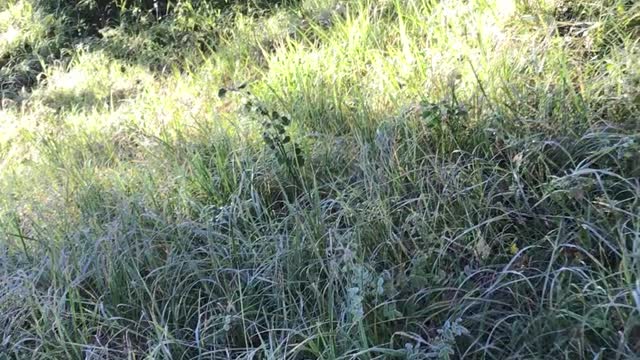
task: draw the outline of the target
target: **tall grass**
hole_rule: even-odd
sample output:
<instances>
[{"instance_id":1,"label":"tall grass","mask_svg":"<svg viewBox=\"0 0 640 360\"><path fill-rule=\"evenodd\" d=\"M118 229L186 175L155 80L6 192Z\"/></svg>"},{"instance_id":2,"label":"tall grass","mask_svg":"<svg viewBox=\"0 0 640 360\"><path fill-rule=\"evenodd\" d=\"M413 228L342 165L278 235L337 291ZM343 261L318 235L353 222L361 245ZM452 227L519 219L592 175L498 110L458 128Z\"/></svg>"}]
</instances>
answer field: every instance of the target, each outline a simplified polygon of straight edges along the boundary
<instances>
[{"instance_id":1,"label":"tall grass","mask_svg":"<svg viewBox=\"0 0 640 360\"><path fill-rule=\"evenodd\" d=\"M640 350L640 181L640 47L640 7L632 1L356 1L309 0L264 8L220 10L194 2L160 20L121 22L100 30L100 35L65 36L74 29L65 8L53 13L40 2L18 0L0 6L0 49L2 89L0 124L0 359L449 359L564 358L633 359ZM39 58L32 85L16 87L5 79L22 74L15 63ZM56 56L40 56L40 44L50 44Z\"/></svg>"}]
</instances>

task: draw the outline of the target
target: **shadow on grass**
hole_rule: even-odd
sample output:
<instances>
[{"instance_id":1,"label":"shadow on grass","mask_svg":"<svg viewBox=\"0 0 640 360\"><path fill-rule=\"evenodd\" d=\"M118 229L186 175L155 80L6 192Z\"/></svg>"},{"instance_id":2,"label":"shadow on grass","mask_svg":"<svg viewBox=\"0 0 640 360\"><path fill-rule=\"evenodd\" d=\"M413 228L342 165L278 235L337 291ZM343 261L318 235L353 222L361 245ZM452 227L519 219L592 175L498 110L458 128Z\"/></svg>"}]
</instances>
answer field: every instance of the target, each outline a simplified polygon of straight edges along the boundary
<instances>
[{"instance_id":1,"label":"shadow on grass","mask_svg":"<svg viewBox=\"0 0 640 360\"><path fill-rule=\"evenodd\" d=\"M112 57L131 65L141 66L157 74L162 74L169 70L184 68L186 55L212 52L216 50L220 34L231 23L236 12L249 13L259 16L267 16L273 8L295 5L296 0L227 1L223 0L207 1L195 0L177 5L167 1L138 0L130 1L127 8L118 7L114 0L99 0L66 4L52 0L25 0L33 9L33 18L24 20L48 24L47 30L38 36L25 39L22 43L1 55L0 62L0 98L19 103L25 100L26 95L38 86L45 77L46 68L57 63L63 63L71 59L77 47L103 51Z\"/></svg>"}]
</instances>

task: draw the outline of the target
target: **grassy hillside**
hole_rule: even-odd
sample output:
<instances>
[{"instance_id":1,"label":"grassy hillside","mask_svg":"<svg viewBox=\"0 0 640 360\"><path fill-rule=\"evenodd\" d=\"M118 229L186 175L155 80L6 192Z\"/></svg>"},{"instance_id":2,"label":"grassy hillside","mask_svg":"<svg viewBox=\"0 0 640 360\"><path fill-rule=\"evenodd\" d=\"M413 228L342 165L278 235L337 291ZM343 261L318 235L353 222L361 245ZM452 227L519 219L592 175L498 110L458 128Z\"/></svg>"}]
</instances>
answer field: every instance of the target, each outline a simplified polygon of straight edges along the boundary
<instances>
[{"instance_id":1,"label":"grassy hillside","mask_svg":"<svg viewBox=\"0 0 640 360\"><path fill-rule=\"evenodd\" d=\"M0 0L0 359L633 359L640 351L640 4L632 0L406 0L194 1L39 0Z\"/></svg>"}]
</instances>

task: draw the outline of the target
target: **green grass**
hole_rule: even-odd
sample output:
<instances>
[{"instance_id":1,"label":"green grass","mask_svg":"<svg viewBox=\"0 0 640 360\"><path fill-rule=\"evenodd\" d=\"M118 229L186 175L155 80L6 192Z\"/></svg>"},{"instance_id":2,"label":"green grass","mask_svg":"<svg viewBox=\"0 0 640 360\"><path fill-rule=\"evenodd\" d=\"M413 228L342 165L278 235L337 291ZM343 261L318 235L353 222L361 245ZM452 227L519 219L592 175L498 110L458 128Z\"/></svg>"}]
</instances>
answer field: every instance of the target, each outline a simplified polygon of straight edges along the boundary
<instances>
[{"instance_id":1,"label":"green grass","mask_svg":"<svg viewBox=\"0 0 640 360\"><path fill-rule=\"evenodd\" d=\"M0 9L0 359L582 359L634 359L640 349L640 7L633 1L488 0L474 1L396 0L311 0L221 7L216 2L184 2L163 17L126 7L99 33L77 21L87 8L58 7L55 1L7 0Z\"/></svg>"}]
</instances>

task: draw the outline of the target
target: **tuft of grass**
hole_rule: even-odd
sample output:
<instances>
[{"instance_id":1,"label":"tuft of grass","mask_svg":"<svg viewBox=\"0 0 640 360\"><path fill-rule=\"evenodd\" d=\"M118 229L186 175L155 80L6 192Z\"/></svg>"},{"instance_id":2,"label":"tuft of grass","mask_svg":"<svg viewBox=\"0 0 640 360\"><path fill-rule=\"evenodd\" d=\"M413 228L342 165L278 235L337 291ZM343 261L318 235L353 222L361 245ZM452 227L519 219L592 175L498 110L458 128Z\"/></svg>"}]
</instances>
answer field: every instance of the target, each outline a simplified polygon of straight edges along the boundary
<instances>
[{"instance_id":1,"label":"tuft of grass","mask_svg":"<svg viewBox=\"0 0 640 360\"><path fill-rule=\"evenodd\" d=\"M82 23L92 6L115 9L111 1L59 6L47 1L11 0L0 6L0 359L376 359L635 358L640 349L640 266L638 259L640 232L640 90L639 6L632 1L433 1L429 0L250 2L244 5L189 1L146 7L145 2L126 2L99 22Z\"/></svg>"}]
</instances>

